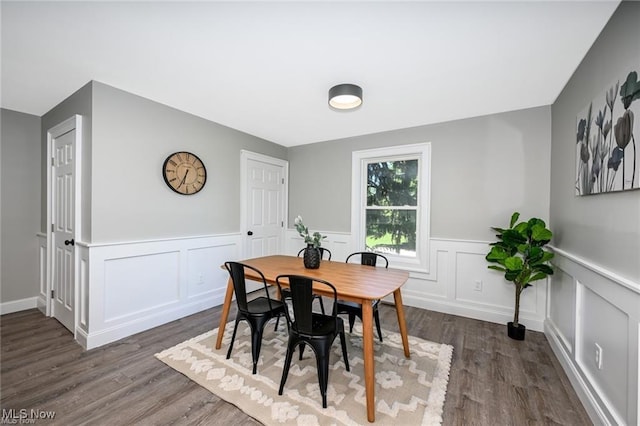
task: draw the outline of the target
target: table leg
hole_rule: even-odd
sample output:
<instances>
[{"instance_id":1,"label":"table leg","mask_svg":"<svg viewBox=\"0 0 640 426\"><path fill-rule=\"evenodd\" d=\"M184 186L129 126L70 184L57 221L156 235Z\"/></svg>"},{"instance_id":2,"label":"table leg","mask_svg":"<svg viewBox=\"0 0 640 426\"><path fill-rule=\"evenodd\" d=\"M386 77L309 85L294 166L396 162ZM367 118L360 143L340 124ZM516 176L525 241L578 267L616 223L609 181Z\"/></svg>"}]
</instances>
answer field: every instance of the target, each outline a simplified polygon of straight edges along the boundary
<instances>
[{"instance_id":1,"label":"table leg","mask_svg":"<svg viewBox=\"0 0 640 426\"><path fill-rule=\"evenodd\" d=\"M409 347L407 330L403 304L400 287L398 289L394 291L394 299L396 308L399 327L404 349L404 353L406 358L410 358L410 354Z\"/></svg>"},{"instance_id":2,"label":"table leg","mask_svg":"<svg viewBox=\"0 0 640 426\"><path fill-rule=\"evenodd\" d=\"M232 280L233 279L229 278L224 302L222 311L221 316L217 339L215 349L220 349L229 312L231 306L234 289Z\"/></svg>"},{"instance_id":3,"label":"table leg","mask_svg":"<svg viewBox=\"0 0 640 426\"><path fill-rule=\"evenodd\" d=\"M370 300L364 300L362 304L362 311L363 316L362 320L363 328L363 349L364 367L365 383L366 399L367 417L369 422L375 422L375 371L374 358L373 335L373 312L372 305Z\"/></svg>"}]
</instances>

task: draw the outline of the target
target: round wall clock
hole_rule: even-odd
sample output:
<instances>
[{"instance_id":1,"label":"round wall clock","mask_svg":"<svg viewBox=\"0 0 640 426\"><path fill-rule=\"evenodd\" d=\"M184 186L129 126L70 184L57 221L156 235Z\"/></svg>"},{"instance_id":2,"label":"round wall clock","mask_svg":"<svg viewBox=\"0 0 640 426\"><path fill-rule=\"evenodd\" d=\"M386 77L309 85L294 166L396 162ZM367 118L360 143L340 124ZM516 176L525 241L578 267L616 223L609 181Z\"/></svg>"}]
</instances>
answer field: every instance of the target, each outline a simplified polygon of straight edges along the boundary
<instances>
[{"instance_id":1,"label":"round wall clock","mask_svg":"<svg viewBox=\"0 0 640 426\"><path fill-rule=\"evenodd\" d=\"M187 195L192 195L202 190L206 182L206 170L204 164L198 156L190 152L180 151L169 155L164 162L162 170L163 176L166 183L172 190L180 194Z\"/></svg>"}]
</instances>

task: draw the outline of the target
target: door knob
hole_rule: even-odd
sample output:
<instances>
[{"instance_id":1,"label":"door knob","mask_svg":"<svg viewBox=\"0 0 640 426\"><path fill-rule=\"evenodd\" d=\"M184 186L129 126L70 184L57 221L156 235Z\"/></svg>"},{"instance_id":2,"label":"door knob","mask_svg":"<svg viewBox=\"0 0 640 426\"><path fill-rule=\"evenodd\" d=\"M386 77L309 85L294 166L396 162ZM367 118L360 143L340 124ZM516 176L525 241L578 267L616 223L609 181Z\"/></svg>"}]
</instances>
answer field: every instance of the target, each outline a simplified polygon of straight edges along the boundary
<instances>
[{"instance_id":1,"label":"door knob","mask_svg":"<svg viewBox=\"0 0 640 426\"><path fill-rule=\"evenodd\" d=\"M72 240L66 240L65 239L64 244L68 246L69 245L70 245L74 246L75 244L75 243L74 239L70 239Z\"/></svg>"},{"instance_id":2,"label":"door knob","mask_svg":"<svg viewBox=\"0 0 640 426\"><path fill-rule=\"evenodd\" d=\"M252 231L248 231L247 234L248 236L252 236L253 234L253 232Z\"/></svg>"}]
</instances>

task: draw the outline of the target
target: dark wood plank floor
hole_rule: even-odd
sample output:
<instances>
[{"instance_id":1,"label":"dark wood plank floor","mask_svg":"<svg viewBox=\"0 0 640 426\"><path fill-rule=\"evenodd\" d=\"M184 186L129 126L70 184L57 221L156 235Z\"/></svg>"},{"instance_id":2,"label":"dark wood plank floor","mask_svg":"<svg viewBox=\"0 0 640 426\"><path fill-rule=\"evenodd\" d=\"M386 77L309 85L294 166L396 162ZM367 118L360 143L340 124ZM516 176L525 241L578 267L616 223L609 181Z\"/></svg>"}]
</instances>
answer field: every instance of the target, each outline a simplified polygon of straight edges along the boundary
<instances>
[{"instance_id":1,"label":"dark wood plank floor","mask_svg":"<svg viewBox=\"0 0 640 426\"><path fill-rule=\"evenodd\" d=\"M81 425L184 424L219 425L255 425L259 423L230 404L226 403L156 359L153 354L218 326L221 309L217 307L170 323L90 351L83 351L63 326L34 309L2 316L0 320L1 347L0 404L2 409L52 410L57 413L54 421L40 420L37 424ZM516 342L506 336L506 326L408 307L406 312L409 334L430 340L454 345L453 360L443 416L443 425L590 425L590 421L543 334L528 331L525 342ZM393 306L383 305L380 310L383 327L397 332L397 321Z\"/></svg>"}]
</instances>

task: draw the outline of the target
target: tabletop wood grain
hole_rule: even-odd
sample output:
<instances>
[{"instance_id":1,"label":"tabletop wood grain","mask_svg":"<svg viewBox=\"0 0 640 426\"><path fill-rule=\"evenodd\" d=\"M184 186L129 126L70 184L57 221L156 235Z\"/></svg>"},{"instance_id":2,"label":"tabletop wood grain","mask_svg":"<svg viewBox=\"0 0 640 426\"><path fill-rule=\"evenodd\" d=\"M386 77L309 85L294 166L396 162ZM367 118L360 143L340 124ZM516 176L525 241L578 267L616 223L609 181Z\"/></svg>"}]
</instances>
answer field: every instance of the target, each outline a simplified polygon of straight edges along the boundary
<instances>
[{"instance_id":1,"label":"tabletop wood grain","mask_svg":"<svg viewBox=\"0 0 640 426\"><path fill-rule=\"evenodd\" d=\"M329 282L335 286L341 299L359 302L363 300L377 300L386 297L402 286L408 279L410 275L407 271L374 267L352 263L322 260L319 269L308 269L304 267L302 258L292 256L274 255L244 260L240 262L256 268L264 274L268 283L275 284L277 276L283 274L292 274L318 278ZM246 275L251 278L258 278L258 276L252 276L251 271L247 270Z\"/></svg>"}]
</instances>

